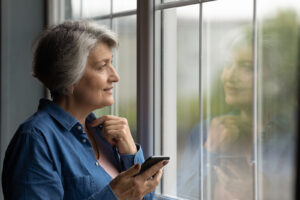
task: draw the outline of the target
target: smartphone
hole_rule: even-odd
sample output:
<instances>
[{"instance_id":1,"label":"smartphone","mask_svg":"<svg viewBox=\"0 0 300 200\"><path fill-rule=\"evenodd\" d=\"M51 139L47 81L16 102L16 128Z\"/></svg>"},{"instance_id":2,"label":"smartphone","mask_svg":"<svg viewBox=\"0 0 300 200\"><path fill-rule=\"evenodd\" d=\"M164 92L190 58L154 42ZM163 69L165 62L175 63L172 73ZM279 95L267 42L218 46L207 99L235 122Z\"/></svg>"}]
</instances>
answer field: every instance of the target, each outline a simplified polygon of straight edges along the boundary
<instances>
[{"instance_id":1,"label":"smartphone","mask_svg":"<svg viewBox=\"0 0 300 200\"><path fill-rule=\"evenodd\" d=\"M137 175L141 174L148 169L157 163L164 160L168 160L171 158L167 156L150 156L150 157L146 159L144 163L142 164L141 169L139 173Z\"/></svg>"}]
</instances>

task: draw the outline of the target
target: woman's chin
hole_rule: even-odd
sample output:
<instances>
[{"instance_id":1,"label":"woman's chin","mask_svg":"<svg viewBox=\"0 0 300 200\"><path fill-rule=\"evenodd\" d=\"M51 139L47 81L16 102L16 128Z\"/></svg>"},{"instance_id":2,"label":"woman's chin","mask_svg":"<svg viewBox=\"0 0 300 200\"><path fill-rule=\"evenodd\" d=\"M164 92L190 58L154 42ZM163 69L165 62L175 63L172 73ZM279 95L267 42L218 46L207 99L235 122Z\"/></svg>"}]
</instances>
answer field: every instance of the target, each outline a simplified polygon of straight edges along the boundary
<instances>
[{"instance_id":1,"label":"woman's chin","mask_svg":"<svg viewBox=\"0 0 300 200\"><path fill-rule=\"evenodd\" d=\"M232 97L226 97L225 100L228 105L238 108L242 108L240 109L251 106L252 105L251 101L247 101L245 100L244 102L242 98Z\"/></svg>"},{"instance_id":2,"label":"woman's chin","mask_svg":"<svg viewBox=\"0 0 300 200\"><path fill-rule=\"evenodd\" d=\"M104 101L106 102L103 101L95 103L94 102L94 106L95 108L93 109L101 109L108 106L112 106L114 102L113 98L112 100Z\"/></svg>"},{"instance_id":3,"label":"woman's chin","mask_svg":"<svg viewBox=\"0 0 300 200\"><path fill-rule=\"evenodd\" d=\"M108 100L107 102L105 102L104 106L107 107L105 106L109 106L113 105L114 101L114 99L112 99Z\"/></svg>"}]
</instances>

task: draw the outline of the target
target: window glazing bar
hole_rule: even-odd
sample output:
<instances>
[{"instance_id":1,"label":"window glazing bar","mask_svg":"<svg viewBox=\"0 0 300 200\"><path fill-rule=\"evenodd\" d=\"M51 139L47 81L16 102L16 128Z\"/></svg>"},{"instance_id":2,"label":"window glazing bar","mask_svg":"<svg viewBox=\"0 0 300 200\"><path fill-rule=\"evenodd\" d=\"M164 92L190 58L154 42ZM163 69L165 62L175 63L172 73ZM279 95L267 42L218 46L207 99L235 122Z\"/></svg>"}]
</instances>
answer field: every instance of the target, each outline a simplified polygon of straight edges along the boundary
<instances>
[{"instance_id":1,"label":"window glazing bar","mask_svg":"<svg viewBox=\"0 0 300 200\"><path fill-rule=\"evenodd\" d=\"M127 11L114 13L106 15L104 15L96 17L91 18L91 19L96 20L110 19L112 18L123 17L137 14L137 11L135 10L129 10Z\"/></svg>"},{"instance_id":2,"label":"window glazing bar","mask_svg":"<svg viewBox=\"0 0 300 200\"><path fill-rule=\"evenodd\" d=\"M260 163L259 156L259 150L258 152L259 147L258 128L258 98L258 63L257 56L258 40L257 19L257 7L256 0L253 0L253 61L254 69L253 90L253 138L254 158L254 162L253 185L254 190L253 193L253 200L257 200L262 198L259 198L259 185L260 187L259 180L259 167Z\"/></svg>"},{"instance_id":3,"label":"window glazing bar","mask_svg":"<svg viewBox=\"0 0 300 200\"><path fill-rule=\"evenodd\" d=\"M205 121L203 119L203 112L202 114L203 108L203 99L202 76L202 43L203 17L203 6L202 2L199 6L199 59L199 98L199 121L201 122ZM200 163L199 167L200 177L199 182L200 180L199 186L200 184L199 196L201 200L204 200L204 176L203 178L204 170L204 148L202 144L204 144L204 140L203 127L202 125L201 127L198 134L199 134L200 141L199 141L201 146L200 151Z\"/></svg>"},{"instance_id":4,"label":"window glazing bar","mask_svg":"<svg viewBox=\"0 0 300 200\"><path fill-rule=\"evenodd\" d=\"M155 6L155 10L160 10L172 8L180 7L184 6L193 5L195 4L208 2L213 1L217 1L215 0L187 0L183 1L177 1L165 3L159 4Z\"/></svg>"},{"instance_id":5,"label":"window glazing bar","mask_svg":"<svg viewBox=\"0 0 300 200\"><path fill-rule=\"evenodd\" d=\"M202 3L214 1L218 1L216 0L198 0Z\"/></svg>"},{"instance_id":6,"label":"window glazing bar","mask_svg":"<svg viewBox=\"0 0 300 200\"><path fill-rule=\"evenodd\" d=\"M153 117L154 113L153 108L154 108L153 101L153 47L153 1L150 0L146 1L142 1L138 0L137 3L137 135L138 143L140 143L143 148L145 158L153 154L153 136L154 124Z\"/></svg>"},{"instance_id":7,"label":"window glazing bar","mask_svg":"<svg viewBox=\"0 0 300 200\"><path fill-rule=\"evenodd\" d=\"M113 0L110 0L110 17L113 12ZM114 109L115 111L114 106L113 104L112 107L111 105L109 109L110 115L113 115L114 113ZM110 29L113 30L113 26L112 22L113 24L113 19L111 18L109 18L110 24ZM114 95L113 93L115 100L116 98L116 91L118 90L114 90Z\"/></svg>"},{"instance_id":8,"label":"window glazing bar","mask_svg":"<svg viewBox=\"0 0 300 200\"><path fill-rule=\"evenodd\" d=\"M201 1L197 0L187 0L185 1L179 1L171 2L160 4L155 6L155 10L160 10L179 7L190 5L197 4Z\"/></svg>"}]
</instances>

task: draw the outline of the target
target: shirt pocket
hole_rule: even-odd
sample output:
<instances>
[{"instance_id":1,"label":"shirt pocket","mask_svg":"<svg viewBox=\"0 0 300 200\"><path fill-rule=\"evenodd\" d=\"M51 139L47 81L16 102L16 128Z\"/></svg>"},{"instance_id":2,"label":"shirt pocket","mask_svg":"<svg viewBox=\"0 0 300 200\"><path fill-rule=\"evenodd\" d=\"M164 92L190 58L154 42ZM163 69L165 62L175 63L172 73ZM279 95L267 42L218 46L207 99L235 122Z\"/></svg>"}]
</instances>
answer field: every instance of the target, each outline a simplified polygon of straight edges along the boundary
<instances>
[{"instance_id":1,"label":"shirt pocket","mask_svg":"<svg viewBox=\"0 0 300 200\"><path fill-rule=\"evenodd\" d=\"M71 200L82 199L86 199L94 193L96 189L94 180L93 179L91 176L82 176L78 177L68 177L64 178L64 200Z\"/></svg>"}]
</instances>

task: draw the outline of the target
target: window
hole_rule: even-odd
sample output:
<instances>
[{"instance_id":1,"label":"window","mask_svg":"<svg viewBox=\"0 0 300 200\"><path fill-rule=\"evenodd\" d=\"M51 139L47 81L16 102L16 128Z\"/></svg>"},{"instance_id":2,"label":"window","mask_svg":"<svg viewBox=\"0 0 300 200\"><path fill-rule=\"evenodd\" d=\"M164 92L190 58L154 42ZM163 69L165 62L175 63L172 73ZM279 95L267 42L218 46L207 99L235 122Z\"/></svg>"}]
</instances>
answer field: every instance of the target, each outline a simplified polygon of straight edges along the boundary
<instances>
[{"instance_id":1,"label":"window","mask_svg":"<svg viewBox=\"0 0 300 200\"><path fill-rule=\"evenodd\" d=\"M297 75L296 70L299 65L299 46L300 4L297 0L283 1L244 0L208 1L201 3L193 1L157 1L155 7L155 70L161 73L155 73L155 90L160 99L155 101L160 103L161 108L156 116L161 116L160 130L155 133L155 137L161 140L155 140L155 153L159 154L170 155L171 160L165 170L160 192L162 197L195 199L294 199L295 172L296 132L295 109L297 105Z\"/></svg>"}]
</instances>

